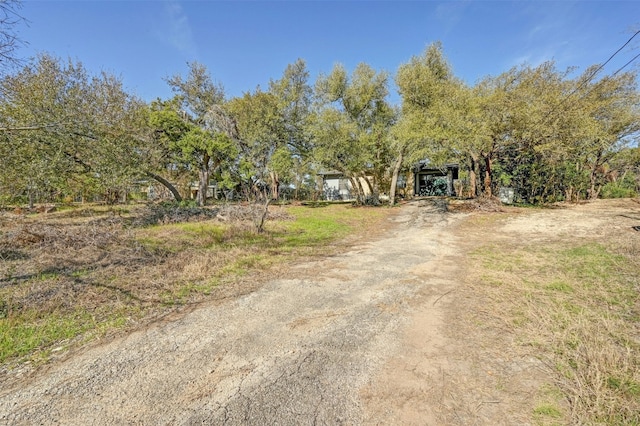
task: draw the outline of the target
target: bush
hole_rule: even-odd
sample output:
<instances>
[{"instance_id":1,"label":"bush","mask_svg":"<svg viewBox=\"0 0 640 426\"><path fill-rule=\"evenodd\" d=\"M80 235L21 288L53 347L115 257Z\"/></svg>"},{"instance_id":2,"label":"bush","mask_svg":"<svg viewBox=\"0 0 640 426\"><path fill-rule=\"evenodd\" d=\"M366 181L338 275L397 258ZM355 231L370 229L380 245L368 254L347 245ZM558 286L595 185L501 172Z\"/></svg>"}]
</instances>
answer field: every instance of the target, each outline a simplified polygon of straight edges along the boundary
<instances>
[{"instance_id":1,"label":"bush","mask_svg":"<svg viewBox=\"0 0 640 426\"><path fill-rule=\"evenodd\" d=\"M601 191L601 198L632 198L638 196L638 192L633 177L628 174L624 179L613 182L608 183L604 185Z\"/></svg>"}]
</instances>

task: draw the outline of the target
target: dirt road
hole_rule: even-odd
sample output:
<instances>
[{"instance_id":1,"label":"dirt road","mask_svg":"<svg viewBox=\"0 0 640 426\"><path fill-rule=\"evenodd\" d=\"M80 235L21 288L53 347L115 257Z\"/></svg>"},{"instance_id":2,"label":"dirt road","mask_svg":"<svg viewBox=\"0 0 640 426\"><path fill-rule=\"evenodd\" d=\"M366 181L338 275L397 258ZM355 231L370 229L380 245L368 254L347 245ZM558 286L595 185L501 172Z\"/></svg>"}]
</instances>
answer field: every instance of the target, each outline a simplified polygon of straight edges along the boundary
<instances>
[{"instance_id":1,"label":"dirt road","mask_svg":"<svg viewBox=\"0 0 640 426\"><path fill-rule=\"evenodd\" d=\"M446 417L448 424L522 424L527 420L512 409L531 398L539 371L535 359L520 359L515 364L492 350L491 335L483 335L481 343L471 335L453 338L444 326L465 306L459 280L463 269L464 236L458 231L469 215L446 213L438 202L417 201L404 206L391 220L381 237L363 244L342 255L294 267L289 279L273 280L253 293L210 306L202 307L178 319L166 321L60 361L34 379L0 391L0 424L22 425L33 424L97 425L116 424L232 424L255 425L356 424L406 424L437 425ZM492 365L498 362L513 383L497 383ZM533 233L541 232L534 222L523 220ZM547 224L563 225L549 216ZM480 357L469 355L475 346ZM519 223L517 218L505 226Z\"/></svg>"}]
</instances>

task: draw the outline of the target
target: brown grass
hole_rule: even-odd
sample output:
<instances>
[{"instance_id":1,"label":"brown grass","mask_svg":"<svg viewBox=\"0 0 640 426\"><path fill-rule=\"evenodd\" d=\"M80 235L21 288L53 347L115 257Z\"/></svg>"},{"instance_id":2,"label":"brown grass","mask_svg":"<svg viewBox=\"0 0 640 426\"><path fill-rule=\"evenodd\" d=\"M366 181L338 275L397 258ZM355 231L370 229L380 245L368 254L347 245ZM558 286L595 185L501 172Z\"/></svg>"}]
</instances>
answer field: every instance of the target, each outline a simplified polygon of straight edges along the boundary
<instances>
[{"instance_id":1,"label":"brown grass","mask_svg":"<svg viewBox=\"0 0 640 426\"><path fill-rule=\"evenodd\" d=\"M23 368L25 361L37 363L50 358L52 349L71 347L102 334L133 327L183 307L253 291L265 278L277 276L284 269L273 267L302 257L330 253L340 248L335 240L353 232L356 224L374 225L391 211L382 209L353 209L348 206L338 206L322 209L271 207L266 233L255 234L252 219L254 206L225 206L205 210L176 208L167 206L109 208L93 207L35 215L5 213L0 216L0 364L0 375L18 367ZM366 233L366 226L355 233Z\"/></svg>"},{"instance_id":2,"label":"brown grass","mask_svg":"<svg viewBox=\"0 0 640 426\"><path fill-rule=\"evenodd\" d=\"M510 216L503 214L478 216L468 223L467 231L473 235L481 226L484 243L471 249L470 275L465 290L475 306L466 318L467 324L483 325L497 331L502 337L498 340L504 351L532 355L542 361L552 381L541 389L532 417L538 424L615 424L640 425L640 247L639 236L626 228L612 226L592 237L548 236L544 239L531 240L521 235L505 235L500 233L500 222Z\"/></svg>"}]
</instances>

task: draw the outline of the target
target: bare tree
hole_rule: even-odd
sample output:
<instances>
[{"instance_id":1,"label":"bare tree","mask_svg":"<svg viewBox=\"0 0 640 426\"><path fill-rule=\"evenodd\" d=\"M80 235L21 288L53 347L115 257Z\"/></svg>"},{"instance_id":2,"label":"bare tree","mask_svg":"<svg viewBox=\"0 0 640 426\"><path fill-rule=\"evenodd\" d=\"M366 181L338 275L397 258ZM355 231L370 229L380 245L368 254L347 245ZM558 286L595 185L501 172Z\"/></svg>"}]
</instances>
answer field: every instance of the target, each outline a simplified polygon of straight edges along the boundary
<instances>
[{"instance_id":1,"label":"bare tree","mask_svg":"<svg viewBox=\"0 0 640 426\"><path fill-rule=\"evenodd\" d=\"M18 36L16 28L19 24L28 22L18 11L22 8L22 2L19 0L0 0L0 68L7 68L8 66L20 63L20 59L16 55L16 50L26 43Z\"/></svg>"}]
</instances>

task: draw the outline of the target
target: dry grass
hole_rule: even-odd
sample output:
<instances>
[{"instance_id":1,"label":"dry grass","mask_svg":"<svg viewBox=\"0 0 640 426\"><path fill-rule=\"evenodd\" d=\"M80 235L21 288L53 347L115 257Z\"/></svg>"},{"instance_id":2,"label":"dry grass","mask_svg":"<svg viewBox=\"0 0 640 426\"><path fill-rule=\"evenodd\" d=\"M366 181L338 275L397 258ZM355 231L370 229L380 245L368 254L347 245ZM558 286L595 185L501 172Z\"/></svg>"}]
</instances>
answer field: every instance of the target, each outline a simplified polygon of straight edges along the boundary
<instances>
[{"instance_id":1,"label":"dry grass","mask_svg":"<svg viewBox=\"0 0 640 426\"><path fill-rule=\"evenodd\" d=\"M482 225L486 243L472 250L471 270L476 279L469 279L467 291L482 306L468 320L476 324L489 324L511 337L512 347L504 349L533 355L543 362L553 380L539 396L532 417L538 424L613 424L640 425L640 257L640 237L626 228L609 230L597 237L572 238L565 236L551 236L544 240L530 240L519 235L500 235L498 223L505 215L484 216L476 218ZM479 225L473 221L467 225L471 228Z\"/></svg>"},{"instance_id":2,"label":"dry grass","mask_svg":"<svg viewBox=\"0 0 640 426\"><path fill-rule=\"evenodd\" d=\"M479 198L464 200L450 200L448 204L448 210L454 212L499 212L504 211L503 205L500 200L494 197L481 197Z\"/></svg>"},{"instance_id":3,"label":"dry grass","mask_svg":"<svg viewBox=\"0 0 640 426\"><path fill-rule=\"evenodd\" d=\"M0 218L0 375L25 364L46 361L54 353L64 353L66 349L109 332L137 326L181 307L209 300L221 299L252 291L266 278L282 273L283 268L273 267L308 256L329 254L340 248L336 241L352 233L363 233L391 211L384 209L355 209L348 206L335 206L319 209L271 207L265 233L254 233L253 206L228 206L202 211L164 206L110 209L97 206L37 215L17 215L6 212Z\"/></svg>"}]
</instances>

